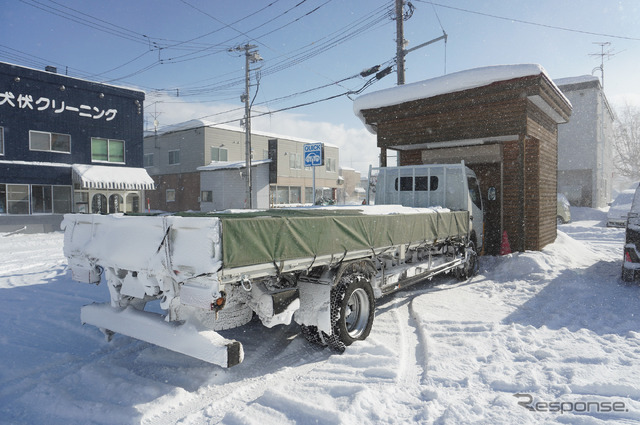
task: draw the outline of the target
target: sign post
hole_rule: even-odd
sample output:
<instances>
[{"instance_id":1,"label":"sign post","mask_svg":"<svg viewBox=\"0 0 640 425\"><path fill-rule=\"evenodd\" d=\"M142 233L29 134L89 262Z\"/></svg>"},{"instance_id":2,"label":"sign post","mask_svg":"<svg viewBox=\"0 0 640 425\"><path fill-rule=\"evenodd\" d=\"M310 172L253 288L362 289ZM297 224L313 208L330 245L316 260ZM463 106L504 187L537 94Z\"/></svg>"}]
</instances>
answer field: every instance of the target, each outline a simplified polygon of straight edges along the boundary
<instances>
[{"instance_id":1,"label":"sign post","mask_svg":"<svg viewBox=\"0 0 640 425\"><path fill-rule=\"evenodd\" d=\"M324 165L324 159L323 155L324 151L322 143L310 143L303 146L304 158L304 167L312 167L313 173L313 199L312 204L315 205L316 190L315 175L315 167Z\"/></svg>"}]
</instances>

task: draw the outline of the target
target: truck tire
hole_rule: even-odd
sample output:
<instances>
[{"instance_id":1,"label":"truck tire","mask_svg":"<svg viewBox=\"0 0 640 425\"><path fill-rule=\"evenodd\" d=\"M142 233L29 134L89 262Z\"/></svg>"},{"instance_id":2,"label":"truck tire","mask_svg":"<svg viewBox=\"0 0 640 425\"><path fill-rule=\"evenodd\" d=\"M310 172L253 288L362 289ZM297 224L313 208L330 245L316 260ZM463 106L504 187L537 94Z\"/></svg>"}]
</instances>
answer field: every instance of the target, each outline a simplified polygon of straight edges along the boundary
<instances>
[{"instance_id":1,"label":"truck tire","mask_svg":"<svg viewBox=\"0 0 640 425\"><path fill-rule=\"evenodd\" d=\"M465 248L464 253L466 260L462 267L456 268L455 271L456 277L460 280L466 280L476 274L478 267L477 253L475 248L475 244L473 241L469 241L469 242Z\"/></svg>"},{"instance_id":2,"label":"truck tire","mask_svg":"<svg viewBox=\"0 0 640 425\"><path fill-rule=\"evenodd\" d=\"M331 312L332 334L326 338L327 345L335 351L341 353L345 351L346 347L356 341L366 339L370 332L373 324L375 309L375 300L368 276L361 272L355 272L343 276L340 281L331 291Z\"/></svg>"},{"instance_id":3,"label":"truck tire","mask_svg":"<svg viewBox=\"0 0 640 425\"><path fill-rule=\"evenodd\" d=\"M622 267L622 273L621 275L622 281L627 282L633 282L635 278L635 270Z\"/></svg>"},{"instance_id":4,"label":"truck tire","mask_svg":"<svg viewBox=\"0 0 640 425\"><path fill-rule=\"evenodd\" d=\"M227 306L217 313L201 310L196 310L196 317L201 323L210 329L216 331L231 329L244 325L251 321L253 316L253 310L246 304L238 304L236 305Z\"/></svg>"}]
</instances>

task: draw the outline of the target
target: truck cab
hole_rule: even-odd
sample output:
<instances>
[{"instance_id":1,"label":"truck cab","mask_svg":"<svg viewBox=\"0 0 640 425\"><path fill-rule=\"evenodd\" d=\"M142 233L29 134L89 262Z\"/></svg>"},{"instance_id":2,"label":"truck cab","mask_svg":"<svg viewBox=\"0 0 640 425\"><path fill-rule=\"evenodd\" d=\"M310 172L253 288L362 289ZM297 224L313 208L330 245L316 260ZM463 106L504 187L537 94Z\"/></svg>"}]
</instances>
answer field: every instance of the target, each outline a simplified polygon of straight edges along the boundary
<instances>
[{"instance_id":1,"label":"truck cab","mask_svg":"<svg viewBox=\"0 0 640 425\"><path fill-rule=\"evenodd\" d=\"M484 215L480 189L476 175L470 168L466 167L463 160L460 164L429 164L410 166L386 167L370 167L367 200L367 204L386 205L399 205L411 207L440 207L455 211L469 211L470 229L469 239L474 243L477 252L481 252L483 244Z\"/></svg>"}]
</instances>

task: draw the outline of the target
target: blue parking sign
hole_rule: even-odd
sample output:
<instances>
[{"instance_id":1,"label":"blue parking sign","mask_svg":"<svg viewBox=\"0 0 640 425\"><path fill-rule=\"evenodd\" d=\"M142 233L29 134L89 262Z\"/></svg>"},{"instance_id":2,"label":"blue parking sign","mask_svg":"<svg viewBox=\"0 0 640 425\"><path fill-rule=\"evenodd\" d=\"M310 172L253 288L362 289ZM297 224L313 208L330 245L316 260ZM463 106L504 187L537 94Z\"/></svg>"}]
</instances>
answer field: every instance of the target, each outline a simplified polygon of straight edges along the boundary
<instances>
[{"instance_id":1,"label":"blue parking sign","mask_svg":"<svg viewBox=\"0 0 640 425\"><path fill-rule=\"evenodd\" d=\"M303 145L304 159L304 167L312 167L319 166L323 165L323 143L311 143Z\"/></svg>"}]
</instances>

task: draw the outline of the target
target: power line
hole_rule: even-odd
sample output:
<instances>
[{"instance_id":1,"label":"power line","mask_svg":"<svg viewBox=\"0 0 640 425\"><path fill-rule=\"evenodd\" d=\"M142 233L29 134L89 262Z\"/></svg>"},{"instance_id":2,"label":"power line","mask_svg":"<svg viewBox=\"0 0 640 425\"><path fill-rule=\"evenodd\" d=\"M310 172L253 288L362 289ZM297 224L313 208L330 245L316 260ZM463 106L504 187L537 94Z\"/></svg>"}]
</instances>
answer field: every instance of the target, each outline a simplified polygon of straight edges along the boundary
<instances>
[{"instance_id":1,"label":"power line","mask_svg":"<svg viewBox=\"0 0 640 425\"><path fill-rule=\"evenodd\" d=\"M627 40L640 41L640 38L594 32L556 26L518 19L495 15L452 6L437 3L427 0L416 0L416 1L425 3L440 7L478 15L503 20L541 27L558 30L577 33L621 39Z\"/></svg>"},{"instance_id":2,"label":"power line","mask_svg":"<svg viewBox=\"0 0 640 425\"><path fill-rule=\"evenodd\" d=\"M327 101L341 97L361 93L376 82L390 73L392 66L388 66L365 82L358 90L350 90L323 98L310 101L278 109L260 113L252 116L254 118L299 108ZM244 109L243 107L204 116L195 119L200 120L216 116L232 113ZM211 125L219 125L232 123L238 121L238 118L232 119L216 123ZM342 80L352 79L352 77L348 77ZM386 63L392 63L395 60L391 60ZM286 96L282 98L295 96L293 95ZM269 102L264 102L257 105L261 105ZM308 90L302 93L311 91L313 90ZM165 127L171 127L169 125Z\"/></svg>"}]
</instances>

